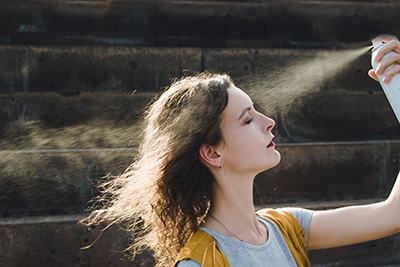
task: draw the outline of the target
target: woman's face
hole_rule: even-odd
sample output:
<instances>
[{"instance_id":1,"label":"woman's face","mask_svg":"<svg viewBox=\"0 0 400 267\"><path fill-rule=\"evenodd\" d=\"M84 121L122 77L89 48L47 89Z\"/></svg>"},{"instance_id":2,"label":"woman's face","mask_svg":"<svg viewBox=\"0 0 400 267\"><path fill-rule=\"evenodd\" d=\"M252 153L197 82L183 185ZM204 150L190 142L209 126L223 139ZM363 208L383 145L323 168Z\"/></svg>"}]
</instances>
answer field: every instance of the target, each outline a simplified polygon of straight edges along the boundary
<instances>
[{"instance_id":1,"label":"woman's face","mask_svg":"<svg viewBox=\"0 0 400 267\"><path fill-rule=\"evenodd\" d=\"M222 120L221 129L224 142L219 149L219 153L222 157L223 164L223 168L228 168L236 173L242 173L255 174L273 167L277 165L280 161L280 156L279 152L275 150L275 144L271 141L275 138L271 131L275 124L274 120L269 118L255 110L252 101L248 95L238 88L231 85L228 89L228 103L222 114Z\"/></svg>"}]
</instances>

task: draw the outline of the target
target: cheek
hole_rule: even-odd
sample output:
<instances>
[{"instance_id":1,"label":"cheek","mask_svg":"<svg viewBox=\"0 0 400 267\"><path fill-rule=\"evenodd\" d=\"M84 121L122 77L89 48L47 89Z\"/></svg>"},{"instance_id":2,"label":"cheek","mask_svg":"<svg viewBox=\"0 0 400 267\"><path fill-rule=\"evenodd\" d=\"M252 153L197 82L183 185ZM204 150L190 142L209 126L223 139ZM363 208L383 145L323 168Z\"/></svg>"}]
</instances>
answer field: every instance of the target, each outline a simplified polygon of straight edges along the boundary
<instances>
[{"instance_id":1,"label":"cheek","mask_svg":"<svg viewBox=\"0 0 400 267\"><path fill-rule=\"evenodd\" d=\"M256 142L248 140L247 138L242 138L240 139L238 138L234 140L234 141L228 148L227 153L228 151L228 158L235 164L243 165L241 164L253 161L258 158L260 157L260 146L257 146Z\"/></svg>"},{"instance_id":2,"label":"cheek","mask_svg":"<svg viewBox=\"0 0 400 267\"><path fill-rule=\"evenodd\" d=\"M231 161L235 161L239 163L253 161L258 158L259 159L265 151L266 145L261 142L263 139L262 132L257 130L253 129L256 125L249 125L239 129L223 129L223 137L225 145L224 151L225 153L225 157Z\"/></svg>"},{"instance_id":3,"label":"cheek","mask_svg":"<svg viewBox=\"0 0 400 267\"><path fill-rule=\"evenodd\" d=\"M246 138L244 134L235 134L237 135L232 135L229 140L229 143L228 143L230 150L238 152L246 153L244 152L251 146L253 142L249 141L247 137Z\"/></svg>"},{"instance_id":4,"label":"cheek","mask_svg":"<svg viewBox=\"0 0 400 267\"><path fill-rule=\"evenodd\" d=\"M259 132L253 128L256 125L250 125L246 126L241 129L235 129L229 132L229 135L226 136L226 142L231 150L242 151L242 153L247 153L248 150L260 149L260 142L258 141L262 140L262 135L261 131Z\"/></svg>"}]
</instances>

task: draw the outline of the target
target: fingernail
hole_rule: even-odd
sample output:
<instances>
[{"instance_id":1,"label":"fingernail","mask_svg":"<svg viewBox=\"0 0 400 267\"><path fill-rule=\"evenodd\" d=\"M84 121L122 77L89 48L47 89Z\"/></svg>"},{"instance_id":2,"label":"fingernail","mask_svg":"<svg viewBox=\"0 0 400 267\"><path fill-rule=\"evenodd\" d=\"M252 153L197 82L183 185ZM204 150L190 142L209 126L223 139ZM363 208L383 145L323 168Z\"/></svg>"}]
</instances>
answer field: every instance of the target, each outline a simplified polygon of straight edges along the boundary
<instances>
[{"instance_id":1,"label":"fingernail","mask_svg":"<svg viewBox=\"0 0 400 267\"><path fill-rule=\"evenodd\" d=\"M383 77L382 80L383 83L385 83L386 79L386 77Z\"/></svg>"}]
</instances>

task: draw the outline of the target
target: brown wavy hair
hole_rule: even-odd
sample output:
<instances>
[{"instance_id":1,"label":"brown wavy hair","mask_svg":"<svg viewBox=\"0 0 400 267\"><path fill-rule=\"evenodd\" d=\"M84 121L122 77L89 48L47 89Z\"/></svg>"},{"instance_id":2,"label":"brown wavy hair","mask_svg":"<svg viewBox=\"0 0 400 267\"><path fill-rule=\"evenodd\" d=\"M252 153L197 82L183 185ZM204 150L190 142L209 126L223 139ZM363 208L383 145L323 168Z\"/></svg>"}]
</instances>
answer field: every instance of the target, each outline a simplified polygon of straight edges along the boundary
<instances>
[{"instance_id":1,"label":"brown wavy hair","mask_svg":"<svg viewBox=\"0 0 400 267\"><path fill-rule=\"evenodd\" d=\"M188 239L191 233L197 228L209 209L214 178L210 171L200 160L199 149L204 143L213 146L220 144L223 140L220 128L221 120L221 114L228 102L227 88L233 84L228 75L202 73L197 75L180 79L176 81L155 101L149 107L145 115L145 125L142 142L136 159L123 174L113 179L102 186L102 194L96 203L102 203L102 208L94 211L82 222L89 226L105 222L109 225L116 224L128 225L128 230L135 234L132 243L128 249L134 256L143 249L152 249L157 266L173 265L175 258Z\"/></svg>"}]
</instances>

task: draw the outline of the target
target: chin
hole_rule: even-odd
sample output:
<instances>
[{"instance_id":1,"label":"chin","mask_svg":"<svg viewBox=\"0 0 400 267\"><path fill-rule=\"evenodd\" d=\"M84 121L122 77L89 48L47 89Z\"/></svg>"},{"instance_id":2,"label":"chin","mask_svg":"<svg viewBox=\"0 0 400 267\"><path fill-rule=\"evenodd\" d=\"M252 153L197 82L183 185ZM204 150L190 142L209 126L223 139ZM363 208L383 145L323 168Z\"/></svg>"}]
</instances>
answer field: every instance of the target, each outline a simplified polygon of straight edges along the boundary
<instances>
[{"instance_id":1,"label":"chin","mask_svg":"<svg viewBox=\"0 0 400 267\"><path fill-rule=\"evenodd\" d=\"M273 155L273 159L272 156L270 161L269 159L268 165L264 171L272 168L276 166L280 163L281 159L281 156L279 152L275 150Z\"/></svg>"}]
</instances>

